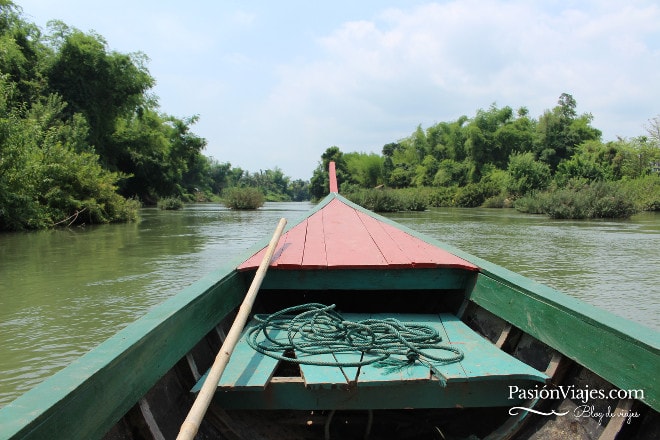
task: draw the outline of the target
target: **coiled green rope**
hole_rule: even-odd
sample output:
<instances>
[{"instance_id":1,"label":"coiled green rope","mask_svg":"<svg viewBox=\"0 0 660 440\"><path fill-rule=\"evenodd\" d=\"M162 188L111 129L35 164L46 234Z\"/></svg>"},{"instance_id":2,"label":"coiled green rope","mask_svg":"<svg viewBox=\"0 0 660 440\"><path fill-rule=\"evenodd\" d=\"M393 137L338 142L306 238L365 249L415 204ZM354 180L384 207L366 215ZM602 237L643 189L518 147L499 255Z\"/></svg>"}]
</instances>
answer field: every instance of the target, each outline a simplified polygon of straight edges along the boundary
<instances>
[{"instance_id":1,"label":"coiled green rope","mask_svg":"<svg viewBox=\"0 0 660 440\"><path fill-rule=\"evenodd\" d=\"M442 339L437 330L429 326L401 322L392 318L380 320L368 319L357 322L347 321L335 310L335 305L327 305L311 303L287 308L270 315L254 315L259 324L254 326L248 332L247 341L250 346L257 351L273 358L299 364L345 367L359 367L372 364L394 368L401 368L419 362L430 367L442 381L442 376L434 366L462 361L464 355L460 349L440 343ZM325 361L307 358L301 354L357 353L366 353L374 355L354 362ZM431 355L427 350L441 350L449 352L448 356ZM288 350L297 353L297 357L293 358L284 355ZM279 332L286 332L287 338L277 338Z\"/></svg>"}]
</instances>

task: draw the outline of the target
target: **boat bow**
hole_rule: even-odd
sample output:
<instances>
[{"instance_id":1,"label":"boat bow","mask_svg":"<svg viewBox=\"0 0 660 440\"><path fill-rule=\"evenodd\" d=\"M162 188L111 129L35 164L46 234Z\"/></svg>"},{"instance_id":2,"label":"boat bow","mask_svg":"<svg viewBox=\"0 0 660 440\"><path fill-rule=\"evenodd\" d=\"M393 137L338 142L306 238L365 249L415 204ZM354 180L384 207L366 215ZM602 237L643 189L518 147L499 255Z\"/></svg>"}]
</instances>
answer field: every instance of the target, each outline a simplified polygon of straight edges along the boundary
<instances>
[{"instance_id":1,"label":"boat bow","mask_svg":"<svg viewBox=\"0 0 660 440\"><path fill-rule=\"evenodd\" d=\"M344 198L336 192L332 192L322 201L314 212L285 233L280 240L270 268L290 270L347 269L398 269L421 268L456 268L472 271L479 271L477 266L444 250L430 244L390 224L387 219L377 216ZM238 270L243 271L256 269L265 252L265 248L259 251L238 266Z\"/></svg>"}]
</instances>

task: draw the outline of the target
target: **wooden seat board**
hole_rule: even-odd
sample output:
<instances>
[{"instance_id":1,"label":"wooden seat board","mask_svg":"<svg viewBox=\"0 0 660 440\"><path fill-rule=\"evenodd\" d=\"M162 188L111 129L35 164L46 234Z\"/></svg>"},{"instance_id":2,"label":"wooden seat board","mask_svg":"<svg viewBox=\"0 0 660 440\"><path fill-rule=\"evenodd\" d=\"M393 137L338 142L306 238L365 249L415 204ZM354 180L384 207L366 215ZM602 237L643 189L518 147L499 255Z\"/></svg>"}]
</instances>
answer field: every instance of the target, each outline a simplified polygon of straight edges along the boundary
<instances>
[{"instance_id":1,"label":"wooden seat board","mask_svg":"<svg viewBox=\"0 0 660 440\"><path fill-rule=\"evenodd\" d=\"M229 361L219 381L219 387L232 388L265 388L272 377L276 368L280 361L271 357L255 351L247 342L246 338L249 330L259 323L253 319L246 326L240 339L233 351ZM286 338L286 334L278 330L274 330L271 335L276 338Z\"/></svg>"},{"instance_id":2,"label":"wooden seat board","mask_svg":"<svg viewBox=\"0 0 660 440\"><path fill-rule=\"evenodd\" d=\"M432 375L430 367L419 362L415 362L414 364L405 366L399 369L372 364L362 367L358 381L358 386L386 385L391 381L407 382L414 381L428 381L432 380ZM393 318L403 323L412 323L420 325L427 325L437 330L443 339L443 343L447 343L447 336L441 321L437 315L401 314L373 314L369 316L373 319L382 319ZM441 372L444 379L454 379L465 380L465 373L459 362L447 364L435 366ZM426 350L430 355L446 357L451 356L451 353L443 350L430 350ZM400 360L406 362L405 356L391 356Z\"/></svg>"},{"instance_id":3,"label":"wooden seat board","mask_svg":"<svg viewBox=\"0 0 660 440\"><path fill-rule=\"evenodd\" d=\"M300 364L302 375L306 386L317 388L331 388L338 385L347 385L356 381L358 371L358 367L318 366ZM356 351L352 353L337 353L317 355L301 354L297 353L297 357L301 359L312 359L336 364L358 362L362 360L362 353ZM369 315L357 314L342 314L344 319L355 322L360 320Z\"/></svg>"},{"instance_id":4,"label":"wooden seat board","mask_svg":"<svg viewBox=\"0 0 660 440\"><path fill-rule=\"evenodd\" d=\"M450 343L459 347L465 352L465 359L460 363L466 374L467 381L485 381L519 379L527 379L541 382L547 379L546 375L501 350L488 340L478 335L457 317L452 314L440 314L441 319Z\"/></svg>"},{"instance_id":5,"label":"wooden seat board","mask_svg":"<svg viewBox=\"0 0 660 440\"><path fill-rule=\"evenodd\" d=\"M302 377L306 386L312 388L329 388L338 385L348 385L348 379L341 368L336 366L327 366L309 365L302 363L300 366ZM334 363L338 362L336 357L333 353L323 354L300 354L296 352L297 358L304 360L311 360L321 362Z\"/></svg>"},{"instance_id":6,"label":"wooden seat board","mask_svg":"<svg viewBox=\"0 0 660 440\"><path fill-rule=\"evenodd\" d=\"M429 325L439 331L444 343L460 348L464 353L464 359L459 362L442 363L431 362L446 382L490 381L499 380L519 379L542 381L547 378L544 374L503 352L487 340L477 334L455 316L451 314L430 315L408 314L363 314L351 313L343 315L345 319L356 322L371 318L376 319L394 318L402 322ZM429 366L417 363L399 369L373 364L360 367L348 367L305 365L300 366L302 375L306 385L311 387L324 388L352 383L356 380L359 386L379 386L397 382L433 380ZM226 388L264 388L270 380L279 361L255 351L246 343L246 334L255 323L254 319L249 323L236 347L219 385ZM296 353L296 357L320 360L327 362L355 362L361 359L362 353L313 354ZM432 356L451 357L452 353L445 350L426 350ZM279 335L274 331L273 336L286 338L284 331ZM366 358L375 356L365 353Z\"/></svg>"},{"instance_id":7,"label":"wooden seat board","mask_svg":"<svg viewBox=\"0 0 660 440\"><path fill-rule=\"evenodd\" d=\"M452 314L371 314L345 313L344 319L356 322L369 318L380 319L393 318L405 323L429 325L439 331L444 343L461 348L466 356L461 361L435 366L442 376L440 382L428 366L418 363L399 369L390 370L376 365L366 365L359 368L349 367L300 365L301 377L271 379L278 364L277 360L256 352L247 344L244 333L220 381L218 389L233 394L229 403L225 397L219 398L231 407L242 408L370 408L411 407L451 407L452 403L473 406L500 406L508 403L506 391L511 384L522 387L547 380L547 376L505 353L474 331ZM299 358L307 357L342 362L361 360L362 353L356 352L317 355L295 354ZM452 354L444 350L428 350L428 354L448 357ZM257 398L268 389L269 399ZM198 391L203 383L203 377L192 391ZM253 319L246 327L246 332L255 324ZM393 393L391 400L386 398L386 393ZM320 394L304 394L303 389L310 393Z\"/></svg>"},{"instance_id":8,"label":"wooden seat board","mask_svg":"<svg viewBox=\"0 0 660 440\"><path fill-rule=\"evenodd\" d=\"M402 381L403 377L400 371L393 371L388 373L385 369L377 367L373 363L359 367L342 367L342 369L351 382L357 382L358 386L369 381L370 376L378 375L377 380L372 382L393 382ZM364 353L364 354L356 352L352 354L343 353L336 356L344 362L357 362L365 360L376 359L380 357L374 354ZM346 313L342 315L347 321L358 322L372 318L372 314L350 313Z\"/></svg>"}]
</instances>

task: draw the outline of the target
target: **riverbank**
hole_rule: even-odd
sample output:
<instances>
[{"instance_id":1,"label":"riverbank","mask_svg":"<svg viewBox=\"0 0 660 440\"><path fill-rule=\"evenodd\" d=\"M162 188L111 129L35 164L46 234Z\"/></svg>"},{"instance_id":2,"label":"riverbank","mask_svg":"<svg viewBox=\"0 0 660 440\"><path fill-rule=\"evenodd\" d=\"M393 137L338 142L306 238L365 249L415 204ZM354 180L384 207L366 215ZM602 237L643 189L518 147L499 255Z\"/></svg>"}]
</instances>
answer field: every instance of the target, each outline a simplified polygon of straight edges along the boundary
<instances>
[{"instance_id":1,"label":"riverbank","mask_svg":"<svg viewBox=\"0 0 660 440\"><path fill-rule=\"evenodd\" d=\"M616 182L610 181L591 182L575 181L561 188L553 187L545 191L529 194L523 197L516 198L499 189L498 185L471 184L461 187L427 187L396 189L379 188L373 189L350 188L346 195L350 200L373 211L379 212L422 211L434 207L455 207L470 208L477 207L500 208L514 208L520 212L534 214L544 214L551 218L560 219L629 218L633 215L640 212L660 210L660 176L654 174L637 179Z\"/></svg>"}]
</instances>

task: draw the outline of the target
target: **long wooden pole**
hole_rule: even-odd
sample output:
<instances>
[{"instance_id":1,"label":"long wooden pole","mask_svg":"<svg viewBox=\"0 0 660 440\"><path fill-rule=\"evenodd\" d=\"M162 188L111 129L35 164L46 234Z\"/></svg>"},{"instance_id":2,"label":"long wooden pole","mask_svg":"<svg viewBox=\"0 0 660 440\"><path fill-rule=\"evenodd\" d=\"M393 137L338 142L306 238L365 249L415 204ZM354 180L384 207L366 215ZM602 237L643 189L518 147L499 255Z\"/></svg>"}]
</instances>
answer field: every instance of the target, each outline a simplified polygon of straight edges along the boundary
<instances>
[{"instance_id":1,"label":"long wooden pole","mask_svg":"<svg viewBox=\"0 0 660 440\"><path fill-rule=\"evenodd\" d=\"M222 374L239 339L250 313L258 292L286 223L286 219L282 218L279 222L249 289L241 305L236 318L219 351L204 383L197 397L180 429L177 440L190 440L194 438L213 397Z\"/></svg>"}]
</instances>

